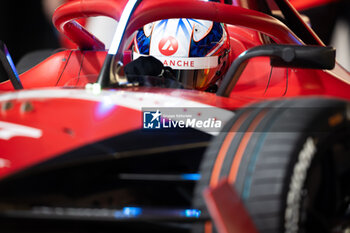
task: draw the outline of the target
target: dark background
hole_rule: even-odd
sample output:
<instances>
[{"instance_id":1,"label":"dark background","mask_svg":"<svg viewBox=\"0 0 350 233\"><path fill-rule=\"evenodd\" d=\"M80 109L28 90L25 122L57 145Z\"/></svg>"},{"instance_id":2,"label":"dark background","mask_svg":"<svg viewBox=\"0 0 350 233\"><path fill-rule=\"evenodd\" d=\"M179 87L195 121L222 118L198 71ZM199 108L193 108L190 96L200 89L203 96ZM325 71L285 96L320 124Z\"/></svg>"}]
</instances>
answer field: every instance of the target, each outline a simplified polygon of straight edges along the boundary
<instances>
[{"instance_id":1,"label":"dark background","mask_svg":"<svg viewBox=\"0 0 350 233\"><path fill-rule=\"evenodd\" d=\"M42 49L47 49L49 48L54 49L59 47L57 30L53 26L46 16L43 9L42 2L39 0L26 0L22 1L10 0L1 0L0 5L0 39L6 44L15 64L16 64L21 57L31 51Z\"/></svg>"}]
</instances>

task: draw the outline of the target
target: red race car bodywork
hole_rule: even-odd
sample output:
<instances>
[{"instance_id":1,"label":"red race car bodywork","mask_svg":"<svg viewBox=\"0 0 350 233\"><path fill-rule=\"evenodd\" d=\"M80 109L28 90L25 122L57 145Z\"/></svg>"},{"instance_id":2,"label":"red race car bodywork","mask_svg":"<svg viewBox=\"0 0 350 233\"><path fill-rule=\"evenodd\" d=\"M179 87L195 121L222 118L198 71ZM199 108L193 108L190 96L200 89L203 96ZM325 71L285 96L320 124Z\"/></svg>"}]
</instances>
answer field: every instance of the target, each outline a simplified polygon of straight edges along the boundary
<instances>
[{"instance_id":1,"label":"red race car bodywork","mask_svg":"<svg viewBox=\"0 0 350 233\"><path fill-rule=\"evenodd\" d=\"M53 18L56 28L78 45L79 50L67 50L56 53L34 67L19 75L24 90L15 90L10 80L0 83L0 149L0 180L6 181L39 167L49 164L50 168L60 165L61 160L65 162L75 164L82 158L81 151L89 151L89 146L107 143L113 138L118 138L120 142L115 152L101 147L98 153L104 153L111 157L125 153L125 157L140 153L151 154L153 143L158 144L152 140L143 143L139 138L120 139L131 132L142 131L143 125L142 121L143 107L177 107L184 111L188 108L210 108L218 110L220 114L214 111L208 117L228 122L238 110L262 101L283 100L289 98L319 97L326 98L330 97L348 101L350 97L350 74L337 63L333 70L311 69L303 69L299 67L271 67L269 57L254 57L247 64L229 95L220 96L213 93L195 90L171 89L152 87L128 87L106 88L96 94L92 89L84 88L89 83L96 82L104 63L107 52L103 44L74 20L83 17L106 16L119 20L127 1L107 0L77 0L69 2L58 8ZM226 23L231 47L229 58L231 64L246 51L255 47L272 44L325 46L317 36L303 21L287 0L280 1L299 23L300 31L294 32L277 18L260 11L259 1L233 1L233 5L195 0L170 0L158 1L144 0L137 7L126 28L125 38L130 38L136 30L148 23L162 19L188 17ZM124 64L130 60L131 40L123 40L121 47L125 48L124 55ZM180 135L174 138L179 142L179 149L196 143ZM165 151L175 145L169 142L156 146L158 151ZM246 136L246 143L239 146L243 154L250 137ZM208 114L199 109L197 115ZM210 140L203 136L205 143ZM254 131L249 127L248 133Z\"/></svg>"},{"instance_id":2,"label":"red race car bodywork","mask_svg":"<svg viewBox=\"0 0 350 233\"><path fill-rule=\"evenodd\" d=\"M320 6L335 2L339 1L337 0L290 0L291 4L299 11L305 10L311 8Z\"/></svg>"},{"instance_id":3,"label":"red race car bodywork","mask_svg":"<svg viewBox=\"0 0 350 233\"><path fill-rule=\"evenodd\" d=\"M271 71L268 58L254 58L248 65L229 98L223 98L208 93L192 91L182 91L176 90L176 96L203 104L231 110L265 99L272 98L315 95L332 96L342 98L349 98L350 88L350 74L337 64L333 71L278 68L276 67ZM204 2L155 1L157 2L146 2L140 6L135 14L139 18L132 19L127 31L128 35L142 25L155 20L175 16L182 17L189 14L194 4L201 9L194 17L199 18L208 18L212 20L220 20L226 23L230 23L228 30L230 34L231 49L230 60L232 61L247 49L261 45L265 43L258 31L266 33L280 43L303 44L297 36L277 20L268 16L255 11L211 2L219 10L213 13ZM33 68L21 74L20 78L25 89L71 85L78 87L83 87L88 83L96 80L106 55L106 51L76 50L66 50L55 54ZM105 1L72 1L59 8L54 16L55 25L82 48L91 49L100 49L104 48L100 41L71 21L84 15L88 16L103 15L118 19L125 2ZM29 138L15 138L11 147L12 141L1 141L8 152L5 159L14 159L13 155L23 156L23 151L16 151L18 149L26 151L29 164L19 158L20 166L16 166L17 162L12 161L11 169L2 169L0 173L7 176L9 171L16 171L37 162L84 144L87 144L111 134L119 134L119 127L116 127L117 131L108 133L101 129L102 135L95 133L87 138L76 136L80 139L76 141L66 138L73 144L62 143L51 145L48 141L54 141L57 135L53 134L48 139L44 139L45 134L33 143ZM24 98L20 98L15 94L4 95L4 101L16 101L16 106L3 112L3 120L18 124L36 128L43 128L43 119L39 118L51 119L48 115L42 114L40 104L36 104L36 92L30 91L34 94ZM47 112L58 117L62 129L68 128L74 131L96 123L96 118L79 118L76 123L72 121L72 104L66 105L67 99L55 99L58 97L49 95L43 99L48 103L42 106L48 106ZM35 111L27 114L23 118L20 107L28 101L32 104ZM50 110L50 106L59 104L48 104L53 101L63 102L62 107L68 109L59 112L64 115L58 116L54 109ZM4 91L13 90L12 82L8 81L0 84L0 89ZM163 93L160 97L154 96L154 102L165 95L172 95L171 91L151 90L156 93ZM28 142L30 147L16 147L21 139ZM94 109L96 103L88 101L86 109ZM161 14L153 14L150 9L160 9ZM43 150L43 147L47 147L47 153L38 153L34 150ZM181 9L181 12L167 11L165 9ZM70 91L62 90L46 91L50 93L56 91L62 93ZM80 106L87 100L79 100L76 106ZM233 24L252 28L246 30ZM129 125L137 124L140 129L141 123L136 121ZM99 120L108 127L109 123L104 120ZM34 113L39 113L39 117L31 117ZM124 119L116 113L116 119ZM65 98L72 99L68 93ZM137 93L143 93L138 87ZM167 107L167 102L160 104ZM236 13L233 18L232 11ZM109 114L114 115L113 110ZM149 90L145 90L146 95Z\"/></svg>"}]
</instances>

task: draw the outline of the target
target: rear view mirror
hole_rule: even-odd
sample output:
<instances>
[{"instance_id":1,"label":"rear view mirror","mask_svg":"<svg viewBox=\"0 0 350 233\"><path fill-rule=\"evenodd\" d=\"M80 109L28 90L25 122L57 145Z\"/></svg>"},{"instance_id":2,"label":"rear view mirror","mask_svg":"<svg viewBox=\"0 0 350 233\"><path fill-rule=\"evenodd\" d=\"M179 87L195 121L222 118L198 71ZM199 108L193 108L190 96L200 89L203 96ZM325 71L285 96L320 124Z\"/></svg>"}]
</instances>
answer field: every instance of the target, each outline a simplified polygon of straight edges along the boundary
<instances>
[{"instance_id":1,"label":"rear view mirror","mask_svg":"<svg viewBox=\"0 0 350 233\"><path fill-rule=\"evenodd\" d=\"M23 89L23 87L21 83L15 68L14 64L5 44L1 41L0 42L0 82L6 81L10 79L10 80L12 84L15 89Z\"/></svg>"},{"instance_id":2,"label":"rear view mirror","mask_svg":"<svg viewBox=\"0 0 350 233\"><path fill-rule=\"evenodd\" d=\"M275 67L286 67L297 68L320 69L326 69L330 70L334 68L335 64L335 49L331 47L311 46L303 46L281 45L274 45L273 48L273 55L271 55L271 65Z\"/></svg>"},{"instance_id":3,"label":"rear view mirror","mask_svg":"<svg viewBox=\"0 0 350 233\"><path fill-rule=\"evenodd\" d=\"M221 84L216 95L223 96L229 96L240 76L244 70L247 63L250 58L267 56L271 58L271 66L278 67L303 68L314 69L333 69L335 65L335 49L331 47L313 46L287 45L280 45L275 44L271 45L265 45L252 48L244 52L232 63Z\"/></svg>"}]
</instances>

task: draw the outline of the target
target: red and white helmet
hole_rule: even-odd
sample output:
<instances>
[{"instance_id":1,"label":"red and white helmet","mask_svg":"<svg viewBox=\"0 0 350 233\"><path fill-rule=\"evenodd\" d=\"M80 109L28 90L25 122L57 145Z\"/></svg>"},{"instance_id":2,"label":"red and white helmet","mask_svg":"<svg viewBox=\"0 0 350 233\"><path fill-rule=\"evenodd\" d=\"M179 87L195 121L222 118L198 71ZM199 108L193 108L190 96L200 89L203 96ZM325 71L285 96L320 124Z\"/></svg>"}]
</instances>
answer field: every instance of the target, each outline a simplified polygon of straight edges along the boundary
<instances>
[{"instance_id":1,"label":"red and white helmet","mask_svg":"<svg viewBox=\"0 0 350 233\"><path fill-rule=\"evenodd\" d=\"M136 33L134 40L133 60L141 56L153 56L162 62L164 66L168 66L175 70L176 78L187 88L205 90L215 83L225 72L229 64L228 59L229 50L230 46L225 24L210 21L184 18L178 19L170 19L162 20L147 24Z\"/></svg>"}]
</instances>

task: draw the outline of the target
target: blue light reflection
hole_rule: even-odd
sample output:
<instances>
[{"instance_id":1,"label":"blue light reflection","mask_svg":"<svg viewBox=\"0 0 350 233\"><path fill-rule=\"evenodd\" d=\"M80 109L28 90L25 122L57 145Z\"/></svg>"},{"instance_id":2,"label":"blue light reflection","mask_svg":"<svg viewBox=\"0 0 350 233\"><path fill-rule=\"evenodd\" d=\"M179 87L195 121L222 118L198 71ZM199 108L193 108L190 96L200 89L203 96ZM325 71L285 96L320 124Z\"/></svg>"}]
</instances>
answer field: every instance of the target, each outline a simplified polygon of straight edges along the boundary
<instances>
[{"instance_id":1,"label":"blue light reflection","mask_svg":"<svg viewBox=\"0 0 350 233\"><path fill-rule=\"evenodd\" d=\"M124 208L120 210L114 211L114 217L118 219L131 218L149 217L156 218L175 218L175 219L180 217L191 218L199 218L201 215L201 211L197 209L174 209L152 208L130 207L124 207Z\"/></svg>"},{"instance_id":2,"label":"blue light reflection","mask_svg":"<svg viewBox=\"0 0 350 233\"><path fill-rule=\"evenodd\" d=\"M201 179L201 175L196 173L191 174L191 173L189 174L182 174L181 176L183 180L196 181L200 180Z\"/></svg>"},{"instance_id":3,"label":"blue light reflection","mask_svg":"<svg viewBox=\"0 0 350 233\"><path fill-rule=\"evenodd\" d=\"M96 117L98 118L102 118L109 114L109 113L117 107L109 98L105 98L105 99L98 103L96 109Z\"/></svg>"},{"instance_id":4,"label":"blue light reflection","mask_svg":"<svg viewBox=\"0 0 350 233\"><path fill-rule=\"evenodd\" d=\"M136 217L142 214L142 208L136 207L124 207L123 210L123 214L127 217Z\"/></svg>"},{"instance_id":5,"label":"blue light reflection","mask_svg":"<svg viewBox=\"0 0 350 233\"><path fill-rule=\"evenodd\" d=\"M183 215L186 217L193 218L193 217L195 218L199 218L201 214L201 211L197 209L187 209L183 211Z\"/></svg>"},{"instance_id":6,"label":"blue light reflection","mask_svg":"<svg viewBox=\"0 0 350 233\"><path fill-rule=\"evenodd\" d=\"M16 68L12 59L7 48L6 47L5 45L5 51L6 57L11 67L17 78L18 79L19 79L18 76L18 72L17 74Z\"/></svg>"}]
</instances>

